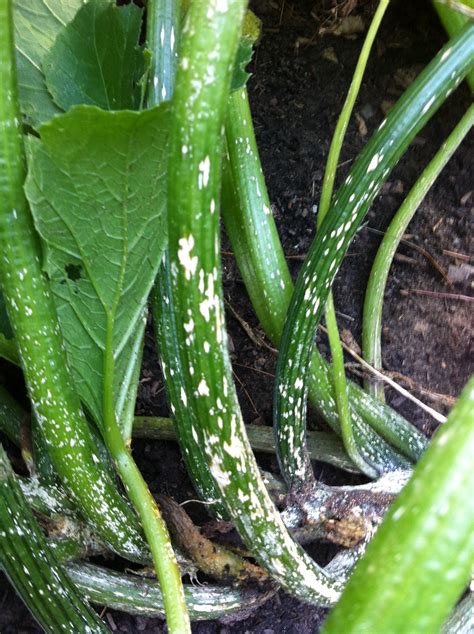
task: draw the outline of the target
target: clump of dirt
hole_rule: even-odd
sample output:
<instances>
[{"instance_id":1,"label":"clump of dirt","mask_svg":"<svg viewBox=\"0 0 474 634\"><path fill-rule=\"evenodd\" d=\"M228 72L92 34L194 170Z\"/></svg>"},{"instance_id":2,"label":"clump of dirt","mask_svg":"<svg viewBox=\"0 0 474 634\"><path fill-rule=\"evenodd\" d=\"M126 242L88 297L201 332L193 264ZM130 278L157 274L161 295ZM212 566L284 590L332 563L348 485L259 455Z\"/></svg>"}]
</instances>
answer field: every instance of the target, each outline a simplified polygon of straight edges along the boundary
<instances>
[{"instance_id":1,"label":"clump of dirt","mask_svg":"<svg viewBox=\"0 0 474 634\"><path fill-rule=\"evenodd\" d=\"M253 63L249 90L259 147L275 215L289 265L295 277L314 236L315 218L329 144L361 45L361 36L345 38L319 34L321 28L333 28L332 2L320 2L255 0L252 7L263 20L263 36ZM468 295L473 291L469 271L450 287L430 262L410 245L402 246L389 278L384 307L383 353L385 369L401 373L431 392L457 397L472 370L472 311L468 302L438 295L442 293ZM338 177L341 182L354 159L394 101L446 40L430 4L394 2L386 15L344 145ZM370 268L383 232L412 184L466 109L470 97L465 86L456 91L415 141L386 184L349 251L335 283L334 294L339 323L360 343L362 305ZM471 135L457 152L423 202L408 230L410 243L423 247L446 269L467 262L444 253L448 251L469 256L469 236L472 232L474 198L472 180L474 139ZM256 348L230 312L227 317L235 376L245 421L270 424L275 357L266 348ZM207 622L193 625L194 633L302 633L318 631L326 611L303 604L280 591L273 599L245 619L231 623ZM167 494L182 502L196 497L175 444L141 441L134 443L134 454L153 491ZM168 414L151 329L147 335L137 414ZM40 631L5 580L0 579L0 632L8 634ZM231 254L224 257L225 296L238 315L259 333L258 325ZM163 632L165 627L160 620L137 618L111 611L108 619L113 630L125 632ZM435 430L434 420L390 389L386 392L390 404L429 435ZM327 482L347 482L347 477L326 466L317 465L319 478ZM319 543L308 550L321 562L326 561L333 548ZM372 5L352 2L353 14L367 21ZM421 396L439 411L446 412L449 399L433 398ZM189 504L196 521L205 521L206 515L201 505ZM277 472L276 459L265 457L265 468ZM326 355L329 349L324 337L317 337L320 348ZM434 292L431 296L404 293L413 289Z\"/></svg>"}]
</instances>

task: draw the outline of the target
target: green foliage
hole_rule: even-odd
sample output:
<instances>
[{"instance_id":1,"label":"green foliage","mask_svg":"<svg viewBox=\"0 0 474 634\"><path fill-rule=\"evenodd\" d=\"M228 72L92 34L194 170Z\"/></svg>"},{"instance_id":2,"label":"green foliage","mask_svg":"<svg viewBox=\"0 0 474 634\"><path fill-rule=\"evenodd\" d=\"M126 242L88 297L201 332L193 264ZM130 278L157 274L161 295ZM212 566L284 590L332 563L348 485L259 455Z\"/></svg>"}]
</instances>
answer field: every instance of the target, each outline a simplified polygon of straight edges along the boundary
<instances>
[{"instance_id":1,"label":"green foliage","mask_svg":"<svg viewBox=\"0 0 474 634\"><path fill-rule=\"evenodd\" d=\"M41 480L28 479L29 504L49 514L52 490L69 499L65 512L80 515L111 549L133 561L153 560L160 586L87 566L69 567L80 591L107 605L149 613L165 607L170 632L189 632L185 595L193 617L211 614L208 601L215 600L218 615L235 609L244 600L257 604L256 593L233 591L223 600L221 591L183 591L180 574L159 509L132 457L129 445L143 343L147 299L162 261L154 301L161 359L181 450L199 494L212 510L231 519L253 556L293 595L323 606L337 601L356 555L349 553L349 565L323 569L293 540L259 473L239 408L226 341L219 242L222 161L225 156L222 194L228 231L242 274L263 325L278 346L292 292L292 283L278 239L259 162L245 89L248 65L261 25L242 0L213 0L179 5L178 0L147 0L147 49L139 48L143 13L133 2L118 8L112 0L14 0L18 81L22 113L36 134L22 139L16 102L9 0L0 0L0 270L5 298L0 293L0 354L16 362L17 342L35 415L32 430L36 468ZM277 436L283 473L290 488L297 470L301 488L289 498L299 504L298 492L319 491L305 448L304 416L307 378L318 408L334 429L341 431L328 366L317 353L311 355L315 327L343 254L376 193L416 133L470 68L474 27L467 26L413 84L360 155L325 219L293 294L279 359L276 399ZM327 625L340 617L344 632L356 624L390 632L409 621L416 627L439 626L462 589L472 548L467 536L473 518L463 514L472 477L464 476L472 432L465 422L473 390L454 415L462 418L454 434L451 421L418 467L415 483L409 485L379 533L360 577ZM67 617L38 600L48 573L41 570L47 560L57 581L61 578L26 505L4 456L0 452L0 527L1 561L22 596L52 632ZM427 443L405 420L352 385L348 389L355 439L362 448L370 472L408 468L404 455L416 460ZM28 454L27 417L0 392L0 427ZM92 618L91 628L101 627L68 580L64 584L76 608L70 619ZM423 617L418 618L406 581L409 576L423 587ZM439 586L429 576L437 570L453 581L449 591L436 598ZM107 449L91 431L80 403L100 427ZM140 520L119 491L111 457ZM32 588L15 560L34 568ZM175 70L181 60L172 108L159 104L173 95ZM18 531L12 510L30 515ZM27 144L28 174L25 191L23 139ZM433 559L430 541L439 545L441 555ZM187 11L186 28L180 33L181 15ZM457 547L463 552L451 570ZM82 632L80 621L68 629ZM376 568L382 557L386 574ZM80 553L75 540L69 553ZM429 477L434 465L439 481Z\"/></svg>"},{"instance_id":2,"label":"green foliage","mask_svg":"<svg viewBox=\"0 0 474 634\"><path fill-rule=\"evenodd\" d=\"M136 84L144 69L143 54L138 45L141 23L142 11L134 4L118 7L109 0L92 0L82 6L73 19L59 33L52 47L43 59L43 69L47 87L57 105L65 110L76 104L91 104L108 110L133 109L138 107L140 95Z\"/></svg>"},{"instance_id":3,"label":"green foliage","mask_svg":"<svg viewBox=\"0 0 474 634\"><path fill-rule=\"evenodd\" d=\"M154 280L166 240L165 191L165 170L167 127L167 108L162 107L142 112L106 112L90 106L79 106L40 128L41 140L31 139L29 146L29 173L26 190L37 227L45 248L44 268L48 275L77 388L82 400L100 425L103 419L103 358L108 345L115 360L114 393L117 419L121 419L134 368L140 358L146 300Z\"/></svg>"},{"instance_id":4,"label":"green foliage","mask_svg":"<svg viewBox=\"0 0 474 634\"><path fill-rule=\"evenodd\" d=\"M415 136L446 98L468 73L473 64L474 24L469 24L444 47L405 92L358 156L348 176L340 188L300 271L288 312L277 365L277 377L274 394L274 421L278 439L280 464L288 485L302 480L301 473L309 471L304 455L294 449L305 445L306 411L309 360L317 326L320 320L334 278L350 243L380 188ZM372 445L359 444L366 462L383 471L397 469L396 463L377 464Z\"/></svg>"},{"instance_id":5,"label":"green foliage","mask_svg":"<svg viewBox=\"0 0 474 634\"><path fill-rule=\"evenodd\" d=\"M247 11L244 18L242 29L242 33L236 55L234 65L234 69L231 84L231 90L235 91L245 86L250 76L246 69L252 58L254 48L260 37L261 33L261 22L252 11Z\"/></svg>"},{"instance_id":6,"label":"green foliage","mask_svg":"<svg viewBox=\"0 0 474 634\"><path fill-rule=\"evenodd\" d=\"M222 189L222 216L235 259L258 319L269 339L277 346L280 342L293 290L293 284L275 223L258 153L247 92L243 89L231 93L228 104L228 114L225 129L228 157L224 162ZM369 397L356 383L349 381L348 385L352 418L356 426L356 433L364 443L371 446L378 461L397 459L396 449L413 461L417 459L427 444L426 438L397 412L379 401ZM331 367L315 346L312 353L309 378L309 395L313 407L335 432L340 433L340 424L334 397L334 388L331 377Z\"/></svg>"},{"instance_id":7,"label":"green foliage","mask_svg":"<svg viewBox=\"0 0 474 634\"><path fill-rule=\"evenodd\" d=\"M466 24L469 20L469 17L459 11L457 6L450 6L449 1L442 2L438 0L433 0L433 5L438 14L443 25L449 37L452 37L458 33ZM474 70L467 75L466 79L470 88L471 92L474 92ZM464 0L463 4L464 4L474 12L474 0Z\"/></svg>"},{"instance_id":8,"label":"green foliage","mask_svg":"<svg viewBox=\"0 0 474 634\"><path fill-rule=\"evenodd\" d=\"M83 0L56 0L52 3L45 0L13 0L15 40L20 108L25 115L28 123L34 127L49 119L60 111L53 101L46 87L42 70L43 60L53 45L56 37L63 27L71 21L79 8L83 5Z\"/></svg>"}]
</instances>

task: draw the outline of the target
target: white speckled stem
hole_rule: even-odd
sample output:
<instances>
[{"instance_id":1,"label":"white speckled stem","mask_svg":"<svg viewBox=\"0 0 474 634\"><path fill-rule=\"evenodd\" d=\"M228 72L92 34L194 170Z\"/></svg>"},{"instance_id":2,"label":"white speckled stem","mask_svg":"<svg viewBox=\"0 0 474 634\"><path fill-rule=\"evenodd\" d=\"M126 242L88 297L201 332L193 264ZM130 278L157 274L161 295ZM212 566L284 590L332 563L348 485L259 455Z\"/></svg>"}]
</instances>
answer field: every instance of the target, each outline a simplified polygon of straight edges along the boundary
<instances>
[{"instance_id":1,"label":"white speckled stem","mask_svg":"<svg viewBox=\"0 0 474 634\"><path fill-rule=\"evenodd\" d=\"M74 582L87 598L99 605L146 617L164 617L162 594L159 585L156 581L134 575L129 575L89 564L68 564L66 570ZM185 587L185 597L191 619L195 621L221 618L227 616L236 616L240 612L255 609L274 595L275 589L265 591L249 590L204 584Z\"/></svg>"},{"instance_id":2,"label":"white speckled stem","mask_svg":"<svg viewBox=\"0 0 474 634\"><path fill-rule=\"evenodd\" d=\"M192 411L195 422L190 432L203 450L207 464L231 518L249 549L274 578L290 592L306 601L327 605L335 603L342 586L322 570L291 538L269 496L263 483L246 434L233 383L225 329L220 266L219 219L218 211L223 127L232 67L245 5L241 0L214 0L207 3L192 3L183 35L173 106L169 182L169 242L175 327L180 346L179 353L187 391L182 394L183 404Z\"/></svg>"},{"instance_id":3,"label":"white speckled stem","mask_svg":"<svg viewBox=\"0 0 474 634\"><path fill-rule=\"evenodd\" d=\"M171 275L168 249L167 248L158 274L153 299L154 324L158 346L159 355L164 376L167 395L174 418L179 418L180 424L175 425L176 435L188 473L201 500L207 502L209 511L217 518L228 519L224 506L219 500L220 494L211 476L201 447L193 438L191 431L196 422L193 418L193 411L181 397L187 390L178 350L179 344L173 316L174 312L173 295L171 291ZM148 92L148 107L159 105L165 98L171 99L174 91L179 43L181 38L180 27L180 0L161 0L148 7L149 18L147 22L147 45L153 56Z\"/></svg>"},{"instance_id":4,"label":"white speckled stem","mask_svg":"<svg viewBox=\"0 0 474 634\"><path fill-rule=\"evenodd\" d=\"M329 212L325 218L300 272L287 316L277 366L277 378L274 395L274 418L278 442L280 465L288 486L302 486L306 466L299 460L300 452L294 453L293 448L304 445L306 430L306 403L308 388L308 371L315 334L333 280L351 241L386 178L416 135L457 85L462 81L472 64L472 52L474 44L474 25L470 24L456 37L445 46L406 91L380 126L359 156L346 180L339 190ZM374 465L376 456L370 456L368 446L366 459Z\"/></svg>"},{"instance_id":5,"label":"white speckled stem","mask_svg":"<svg viewBox=\"0 0 474 634\"><path fill-rule=\"evenodd\" d=\"M331 290L325 304L325 315L328 338L332 360L332 375L336 404L340 422L342 439L347 452L353 461L368 477L375 478L386 469L383 460L379 464L376 459L371 463L365 459L365 443L361 443L355 433L355 421L350 411L344 361L344 355L339 333L332 292ZM389 4L389 0L380 0L367 32L343 107L337 122L327 159L324 175L317 220L317 231L329 209L332 198L338 163L346 131L360 88L369 56L382 19ZM376 456L376 447L369 446L369 452L372 456Z\"/></svg>"},{"instance_id":6,"label":"white speckled stem","mask_svg":"<svg viewBox=\"0 0 474 634\"><path fill-rule=\"evenodd\" d=\"M107 628L93 611L86 605L75 587L64 573L47 543L23 495L10 465L6 454L0 444L0 568L6 573L16 590L45 631L55 634L62 632L74 632L95 633L106 632ZM3 0L0 4L0 20L3 16L1 7Z\"/></svg>"},{"instance_id":7,"label":"white speckled stem","mask_svg":"<svg viewBox=\"0 0 474 634\"><path fill-rule=\"evenodd\" d=\"M293 289L293 285L275 224L258 154L246 89L230 94L226 126L226 135L229 160L224 162L222 201L222 213L226 228L238 266L260 323L273 343L279 345ZM402 467L404 463L397 454L396 449L415 461L426 447L427 442L423 435L392 409L364 392L357 384L349 381L348 386L352 416L355 427L354 432L360 442L374 448L378 463L397 464ZM313 406L335 431L340 433L340 427L334 396L330 367L315 347L310 361L309 395Z\"/></svg>"}]
</instances>

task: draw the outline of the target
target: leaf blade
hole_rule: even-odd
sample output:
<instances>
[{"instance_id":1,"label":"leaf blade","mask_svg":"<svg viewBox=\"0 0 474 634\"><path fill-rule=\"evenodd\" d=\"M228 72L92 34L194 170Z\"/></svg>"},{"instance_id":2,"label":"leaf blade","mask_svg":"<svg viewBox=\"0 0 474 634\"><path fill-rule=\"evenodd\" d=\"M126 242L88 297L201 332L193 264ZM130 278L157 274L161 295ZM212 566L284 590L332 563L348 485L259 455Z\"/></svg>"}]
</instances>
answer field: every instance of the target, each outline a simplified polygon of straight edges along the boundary
<instances>
[{"instance_id":1,"label":"leaf blade","mask_svg":"<svg viewBox=\"0 0 474 634\"><path fill-rule=\"evenodd\" d=\"M28 123L34 127L58 114L60 110L54 103L47 89L42 70L43 59L53 45L57 35L62 28L72 20L77 11L83 4L83 0L56 0L48 5L44 0L13 0L14 27L18 86L21 111L25 116Z\"/></svg>"},{"instance_id":2,"label":"leaf blade","mask_svg":"<svg viewBox=\"0 0 474 634\"><path fill-rule=\"evenodd\" d=\"M102 420L103 383L102 372L109 319L113 321L112 350L116 365L114 390L119 421L124 405L122 394L133 374L132 368L137 356L137 342L142 338L146 303L166 241L164 156L166 152L167 106L141 112L107 112L92 106L77 106L40 128L41 140L33 139L29 145L30 169L26 189L37 228L44 244L44 268L49 277L70 361L81 398L98 423Z\"/></svg>"},{"instance_id":3,"label":"leaf blade","mask_svg":"<svg viewBox=\"0 0 474 634\"><path fill-rule=\"evenodd\" d=\"M142 51L138 47L142 10L134 4L119 7L107 0L92 0L81 7L71 22L59 32L53 46L46 54L43 61L43 70L47 86L56 104L64 110L78 104L95 105L107 110L132 109L138 106L140 93L136 89L137 80L142 75L144 66Z\"/></svg>"}]
</instances>

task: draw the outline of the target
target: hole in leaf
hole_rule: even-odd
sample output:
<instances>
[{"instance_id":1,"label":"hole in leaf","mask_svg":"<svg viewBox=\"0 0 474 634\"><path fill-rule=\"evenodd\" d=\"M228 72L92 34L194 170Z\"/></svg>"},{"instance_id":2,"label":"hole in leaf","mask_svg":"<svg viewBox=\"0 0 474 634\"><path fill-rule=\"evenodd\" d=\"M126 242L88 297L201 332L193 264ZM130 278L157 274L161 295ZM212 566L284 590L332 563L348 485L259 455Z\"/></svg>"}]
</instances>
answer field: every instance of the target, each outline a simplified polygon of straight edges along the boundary
<instances>
[{"instance_id":1,"label":"hole in leaf","mask_svg":"<svg viewBox=\"0 0 474 634\"><path fill-rule=\"evenodd\" d=\"M68 279L75 281L81 279L82 268L81 265L67 264L69 265L66 265L65 269Z\"/></svg>"}]
</instances>

